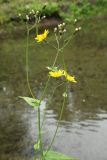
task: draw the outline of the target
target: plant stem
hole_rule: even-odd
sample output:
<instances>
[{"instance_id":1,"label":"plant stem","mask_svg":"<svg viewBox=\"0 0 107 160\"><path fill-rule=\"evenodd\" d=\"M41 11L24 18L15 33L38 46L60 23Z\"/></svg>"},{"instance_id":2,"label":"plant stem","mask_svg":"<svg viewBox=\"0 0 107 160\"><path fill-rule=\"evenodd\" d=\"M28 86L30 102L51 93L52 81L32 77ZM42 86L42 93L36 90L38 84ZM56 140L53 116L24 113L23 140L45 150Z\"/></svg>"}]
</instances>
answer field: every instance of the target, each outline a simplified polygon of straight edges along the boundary
<instances>
[{"instance_id":1,"label":"plant stem","mask_svg":"<svg viewBox=\"0 0 107 160\"><path fill-rule=\"evenodd\" d=\"M38 135L40 142L40 150L41 154L40 155L40 159L43 160L44 159L43 150L42 139L41 130L41 126L40 122L41 124L40 119L41 121L40 114L40 106L38 109Z\"/></svg>"},{"instance_id":2,"label":"plant stem","mask_svg":"<svg viewBox=\"0 0 107 160\"><path fill-rule=\"evenodd\" d=\"M55 140L56 136L59 126L62 116L65 104L66 98L67 97L64 97L63 104L62 105L60 114L59 119L57 123L57 125L54 135L50 144L48 148L45 153L45 157L46 155L52 146ZM64 90L67 90L67 86L66 89Z\"/></svg>"},{"instance_id":3,"label":"plant stem","mask_svg":"<svg viewBox=\"0 0 107 160\"><path fill-rule=\"evenodd\" d=\"M29 51L28 46L29 48L28 44L29 46L29 32L28 23L27 25L27 35L26 48L26 75L27 85L29 90L32 97L35 98L35 97L32 91L29 81L29 65L28 61Z\"/></svg>"},{"instance_id":4,"label":"plant stem","mask_svg":"<svg viewBox=\"0 0 107 160\"><path fill-rule=\"evenodd\" d=\"M55 33L55 36L57 44L57 53L52 67L54 67L59 54L60 48L59 49L60 45L59 47L59 41L57 35Z\"/></svg>"},{"instance_id":5,"label":"plant stem","mask_svg":"<svg viewBox=\"0 0 107 160\"><path fill-rule=\"evenodd\" d=\"M45 117L45 112L48 107L50 103L49 101L47 105L46 103L46 106L44 110L42 122L41 127L42 128L44 123ZM54 88L52 93L51 98L52 99L57 88L64 84L64 82L60 84Z\"/></svg>"}]
</instances>

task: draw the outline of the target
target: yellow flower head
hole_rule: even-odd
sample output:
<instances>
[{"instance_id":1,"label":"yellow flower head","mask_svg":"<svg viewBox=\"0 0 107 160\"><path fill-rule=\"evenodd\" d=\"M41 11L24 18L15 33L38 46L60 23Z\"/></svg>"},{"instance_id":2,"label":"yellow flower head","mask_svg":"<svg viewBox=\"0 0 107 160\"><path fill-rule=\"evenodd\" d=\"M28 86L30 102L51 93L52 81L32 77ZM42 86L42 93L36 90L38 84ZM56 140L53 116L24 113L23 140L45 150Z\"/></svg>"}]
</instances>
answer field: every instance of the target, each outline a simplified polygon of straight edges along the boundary
<instances>
[{"instance_id":1,"label":"yellow flower head","mask_svg":"<svg viewBox=\"0 0 107 160\"><path fill-rule=\"evenodd\" d=\"M51 76L55 78L56 78L60 77L64 75L64 70L60 70L56 71L51 71L49 72L50 76Z\"/></svg>"},{"instance_id":2,"label":"yellow flower head","mask_svg":"<svg viewBox=\"0 0 107 160\"><path fill-rule=\"evenodd\" d=\"M72 82L77 83L77 81L76 81L74 76L70 76L69 74L66 74L65 77L67 80Z\"/></svg>"},{"instance_id":3,"label":"yellow flower head","mask_svg":"<svg viewBox=\"0 0 107 160\"><path fill-rule=\"evenodd\" d=\"M51 72L50 70L49 75L55 78L60 78L58 77L64 76L66 79L67 80L71 82L77 83L77 81L76 81L74 76L70 76L65 70L58 69L60 70L52 71Z\"/></svg>"},{"instance_id":4,"label":"yellow flower head","mask_svg":"<svg viewBox=\"0 0 107 160\"><path fill-rule=\"evenodd\" d=\"M39 35L38 34L36 38L34 38L38 41L36 42L41 42L46 39L48 34L49 34L49 31L45 29L44 33Z\"/></svg>"}]
</instances>

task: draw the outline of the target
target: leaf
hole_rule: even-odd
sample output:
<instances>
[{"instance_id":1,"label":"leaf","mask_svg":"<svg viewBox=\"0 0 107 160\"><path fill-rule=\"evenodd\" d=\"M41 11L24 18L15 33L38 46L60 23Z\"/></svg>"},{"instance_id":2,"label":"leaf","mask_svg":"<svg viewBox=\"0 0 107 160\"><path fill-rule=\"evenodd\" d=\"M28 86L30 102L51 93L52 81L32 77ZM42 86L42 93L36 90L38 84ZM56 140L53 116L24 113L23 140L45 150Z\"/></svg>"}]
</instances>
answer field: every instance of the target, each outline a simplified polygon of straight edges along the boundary
<instances>
[{"instance_id":1,"label":"leaf","mask_svg":"<svg viewBox=\"0 0 107 160\"><path fill-rule=\"evenodd\" d=\"M59 70L58 67L45 67L49 70L50 70L54 72Z\"/></svg>"},{"instance_id":2,"label":"leaf","mask_svg":"<svg viewBox=\"0 0 107 160\"><path fill-rule=\"evenodd\" d=\"M45 159L46 160L77 160L74 158L70 157L58 152L52 151L51 150L47 152L45 156L45 152L44 151Z\"/></svg>"},{"instance_id":3,"label":"leaf","mask_svg":"<svg viewBox=\"0 0 107 160\"><path fill-rule=\"evenodd\" d=\"M22 96L18 97L21 98L25 100L29 105L35 108L36 107L37 109L40 105L40 100L28 97L20 97Z\"/></svg>"},{"instance_id":4,"label":"leaf","mask_svg":"<svg viewBox=\"0 0 107 160\"><path fill-rule=\"evenodd\" d=\"M35 151L39 149L40 147L40 140L35 144L34 145L34 149Z\"/></svg>"}]
</instances>

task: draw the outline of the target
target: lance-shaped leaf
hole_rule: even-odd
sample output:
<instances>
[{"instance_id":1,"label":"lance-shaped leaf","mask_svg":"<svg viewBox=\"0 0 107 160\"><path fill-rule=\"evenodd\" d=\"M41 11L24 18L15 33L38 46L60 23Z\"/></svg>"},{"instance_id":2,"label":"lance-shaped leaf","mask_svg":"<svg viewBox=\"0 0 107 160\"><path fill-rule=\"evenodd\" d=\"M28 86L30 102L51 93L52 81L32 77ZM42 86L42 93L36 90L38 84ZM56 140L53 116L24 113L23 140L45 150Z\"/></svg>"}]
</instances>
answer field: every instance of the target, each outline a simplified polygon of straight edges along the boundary
<instances>
[{"instance_id":1,"label":"lance-shaped leaf","mask_svg":"<svg viewBox=\"0 0 107 160\"><path fill-rule=\"evenodd\" d=\"M35 108L36 107L37 109L40 105L40 100L28 97L20 97L22 96L18 97L21 98L25 100L29 105Z\"/></svg>"},{"instance_id":2,"label":"lance-shaped leaf","mask_svg":"<svg viewBox=\"0 0 107 160\"><path fill-rule=\"evenodd\" d=\"M51 150L47 152L48 153L45 152L44 151L45 159L46 160L77 160L77 159L70 157L58 152L52 151ZM47 154L45 155L45 153Z\"/></svg>"}]
</instances>

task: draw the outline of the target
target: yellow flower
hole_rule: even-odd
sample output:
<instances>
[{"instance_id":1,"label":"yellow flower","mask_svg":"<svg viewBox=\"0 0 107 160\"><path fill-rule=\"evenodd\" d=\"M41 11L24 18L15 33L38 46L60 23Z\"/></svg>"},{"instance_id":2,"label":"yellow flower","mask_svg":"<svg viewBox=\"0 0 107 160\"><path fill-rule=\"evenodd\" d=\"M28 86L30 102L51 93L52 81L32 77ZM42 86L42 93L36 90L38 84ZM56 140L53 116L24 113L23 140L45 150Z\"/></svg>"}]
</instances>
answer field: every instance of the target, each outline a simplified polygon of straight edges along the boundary
<instances>
[{"instance_id":1,"label":"yellow flower","mask_svg":"<svg viewBox=\"0 0 107 160\"><path fill-rule=\"evenodd\" d=\"M36 38L34 38L38 41L36 42L41 42L46 39L48 34L49 34L49 31L45 29L44 33L39 35L38 34Z\"/></svg>"},{"instance_id":2,"label":"yellow flower","mask_svg":"<svg viewBox=\"0 0 107 160\"><path fill-rule=\"evenodd\" d=\"M66 80L70 81L71 82L77 83L77 81L76 81L74 76L70 76L65 70L61 70L61 69L57 71L51 71L50 70L49 75L55 78L62 77L60 76L65 76Z\"/></svg>"},{"instance_id":3,"label":"yellow flower","mask_svg":"<svg viewBox=\"0 0 107 160\"><path fill-rule=\"evenodd\" d=\"M70 76L69 74L66 74L65 77L67 80L72 82L77 83L77 81L76 81L74 76Z\"/></svg>"},{"instance_id":4,"label":"yellow flower","mask_svg":"<svg viewBox=\"0 0 107 160\"><path fill-rule=\"evenodd\" d=\"M55 78L56 78L60 77L64 75L64 70L60 70L56 71L51 71L49 72L50 76L51 76Z\"/></svg>"}]
</instances>

